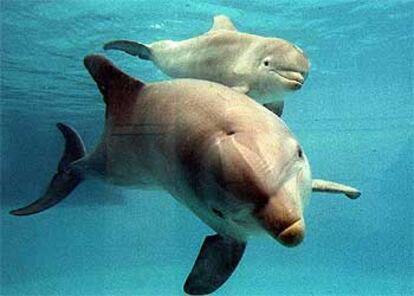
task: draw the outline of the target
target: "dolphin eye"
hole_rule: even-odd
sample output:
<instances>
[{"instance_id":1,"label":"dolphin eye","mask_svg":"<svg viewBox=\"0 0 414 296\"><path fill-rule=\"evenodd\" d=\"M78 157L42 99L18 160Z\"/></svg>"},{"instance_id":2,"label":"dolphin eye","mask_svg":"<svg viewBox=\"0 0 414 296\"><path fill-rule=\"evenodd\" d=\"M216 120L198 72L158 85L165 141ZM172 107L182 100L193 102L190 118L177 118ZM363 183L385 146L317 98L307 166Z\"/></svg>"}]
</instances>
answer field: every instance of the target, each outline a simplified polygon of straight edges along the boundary
<instances>
[{"instance_id":1,"label":"dolphin eye","mask_svg":"<svg viewBox=\"0 0 414 296\"><path fill-rule=\"evenodd\" d=\"M303 152L301 148L299 147L298 146L298 150L297 153L299 154L297 154L299 158L301 158L302 160L303 156Z\"/></svg>"},{"instance_id":2,"label":"dolphin eye","mask_svg":"<svg viewBox=\"0 0 414 296\"><path fill-rule=\"evenodd\" d=\"M223 213L219 210L215 208L212 208L213 213L217 215L219 217L223 219L224 219L224 217Z\"/></svg>"},{"instance_id":3,"label":"dolphin eye","mask_svg":"<svg viewBox=\"0 0 414 296\"><path fill-rule=\"evenodd\" d=\"M264 66L269 66L269 62L270 61L266 60L263 62Z\"/></svg>"}]
</instances>

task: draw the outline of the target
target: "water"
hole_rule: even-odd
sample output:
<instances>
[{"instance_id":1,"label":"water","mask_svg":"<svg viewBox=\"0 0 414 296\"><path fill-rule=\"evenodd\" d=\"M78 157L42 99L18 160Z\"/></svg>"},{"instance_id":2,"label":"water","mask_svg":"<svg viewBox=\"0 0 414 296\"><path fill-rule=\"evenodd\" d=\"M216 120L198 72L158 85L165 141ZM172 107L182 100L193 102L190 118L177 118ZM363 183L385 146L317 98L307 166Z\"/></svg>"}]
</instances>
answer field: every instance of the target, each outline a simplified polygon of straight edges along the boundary
<instances>
[{"instance_id":1,"label":"water","mask_svg":"<svg viewBox=\"0 0 414 296\"><path fill-rule=\"evenodd\" d=\"M87 53L102 52L101 46L106 41L123 38L148 42L165 39L181 40L207 31L215 14L229 15L241 31L284 38L304 48L312 62L311 73L304 88L288 97L284 119L303 144L311 163L314 176L343 182L360 188L363 194L360 199L352 201L340 196L314 194L306 213L307 237L298 248L287 249L269 239L252 240L240 265L232 277L216 294L221 295L409 295L414 293L413 214L413 121L414 115L413 68L413 1L297 1L196 1L23 1L1 0L1 250L1 295L182 295L182 285L204 238L212 231L165 193L125 190L98 183L85 183L57 207L38 215L20 218L9 215L8 210L24 205L38 197L48 182L61 153L63 142L54 125L58 120L76 126L89 148L98 142L102 130L104 105L96 88L81 62ZM119 52L107 52L107 56L123 69L147 82L168 79L150 63L137 60Z\"/></svg>"}]
</instances>

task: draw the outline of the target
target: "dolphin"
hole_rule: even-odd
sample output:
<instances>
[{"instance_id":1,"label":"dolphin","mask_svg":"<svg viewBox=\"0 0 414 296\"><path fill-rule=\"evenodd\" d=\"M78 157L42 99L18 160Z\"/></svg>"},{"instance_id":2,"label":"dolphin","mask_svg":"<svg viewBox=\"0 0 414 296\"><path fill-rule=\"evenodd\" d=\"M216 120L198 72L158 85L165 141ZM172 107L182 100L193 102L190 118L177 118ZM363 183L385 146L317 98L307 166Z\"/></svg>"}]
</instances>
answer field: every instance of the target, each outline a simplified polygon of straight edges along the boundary
<instances>
[{"instance_id":1,"label":"dolphin","mask_svg":"<svg viewBox=\"0 0 414 296\"><path fill-rule=\"evenodd\" d=\"M120 50L145 60L150 60L163 72L173 78L192 78L213 81L223 84L248 95L267 107L278 115L282 115L284 102L283 97L286 92L300 89L304 83L309 71L310 64L303 50L297 46L279 38L269 38L237 31L230 19L224 15L214 16L213 26L208 32L196 37L181 41L164 40L148 44L144 44L127 40L117 40L106 43L104 49Z\"/></svg>"},{"instance_id":2,"label":"dolphin","mask_svg":"<svg viewBox=\"0 0 414 296\"><path fill-rule=\"evenodd\" d=\"M57 127L65 138L65 148L56 172L43 196L27 206L10 212L14 215L29 215L41 212L57 204L70 194L82 181L93 178L121 186L137 188L158 188L167 192L189 209L217 233L206 237L184 286L185 293L195 295L209 294L219 288L232 274L242 257L249 238L256 235L268 235L288 247L296 246L304 239L305 227L303 211L313 187L318 191L346 193L354 198L360 193L355 189L343 185L322 180L312 181L309 162L301 145L281 119L247 96L218 83L192 79L181 79L147 84L129 76L100 55L90 55L84 58L85 67L96 82L106 104L106 117L105 128L100 143L88 154L78 133L66 124L58 123Z\"/></svg>"}]
</instances>

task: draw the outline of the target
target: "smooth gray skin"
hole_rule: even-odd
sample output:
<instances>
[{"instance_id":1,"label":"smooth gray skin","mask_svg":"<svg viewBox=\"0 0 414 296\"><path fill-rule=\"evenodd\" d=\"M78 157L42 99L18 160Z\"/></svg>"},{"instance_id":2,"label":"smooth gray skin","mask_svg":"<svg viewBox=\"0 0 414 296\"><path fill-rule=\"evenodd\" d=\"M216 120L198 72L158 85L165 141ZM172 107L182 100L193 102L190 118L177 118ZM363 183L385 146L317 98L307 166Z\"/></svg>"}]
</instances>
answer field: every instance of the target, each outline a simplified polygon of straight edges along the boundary
<instances>
[{"instance_id":1,"label":"smooth gray skin","mask_svg":"<svg viewBox=\"0 0 414 296\"><path fill-rule=\"evenodd\" d=\"M155 42L147 45L132 41L124 40L112 41L104 45L104 49L111 49L120 50L143 59L150 60L162 71L173 78L192 78L212 81L221 83L243 93L247 94L262 104L266 104L276 114L281 115L283 110L283 97L286 91L291 91L300 89L305 81L309 70L310 64L304 52L298 47L282 39L276 38L268 38L256 35L238 32L228 17L221 15L214 17L213 27L206 33L196 37L181 41L174 41L168 40Z\"/></svg>"},{"instance_id":2,"label":"smooth gray skin","mask_svg":"<svg viewBox=\"0 0 414 296\"><path fill-rule=\"evenodd\" d=\"M220 84L201 80L185 79L149 84L145 84L126 75L101 56L87 56L85 60L85 65L96 82L107 106L105 130L101 141L91 153L85 155L85 150L78 134L71 128L63 124L57 124L66 141L65 151L55 175L45 195L30 205L11 212L16 215L27 215L36 213L55 205L71 192L79 182L88 178L97 178L117 185L141 188L159 188L165 190L196 214L199 218L216 231L216 235L206 237L193 268L186 281L184 289L188 294L199 295L214 292L229 278L242 258L248 239L256 234L268 234L284 245L291 247L299 244L304 239L304 225L303 210L313 185L308 161L298 142L281 119L248 97Z\"/></svg>"}]
</instances>

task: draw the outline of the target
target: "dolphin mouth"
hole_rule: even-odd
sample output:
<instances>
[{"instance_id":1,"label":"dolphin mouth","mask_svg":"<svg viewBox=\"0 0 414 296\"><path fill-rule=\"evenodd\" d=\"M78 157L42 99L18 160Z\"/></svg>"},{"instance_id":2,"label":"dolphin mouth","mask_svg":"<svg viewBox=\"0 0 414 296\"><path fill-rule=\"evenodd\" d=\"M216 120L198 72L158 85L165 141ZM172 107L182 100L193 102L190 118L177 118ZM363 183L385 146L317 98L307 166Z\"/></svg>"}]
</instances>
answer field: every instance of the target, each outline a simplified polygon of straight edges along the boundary
<instances>
[{"instance_id":1,"label":"dolphin mouth","mask_svg":"<svg viewBox=\"0 0 414 296\"><path fill-rule=\"evenodd\" d=\"M289 88L295 90L300 89L303 85L306 79L306 73L298 72L300 71L290 70L269 70L279 76L282 80L284 82L285 82L288 87Z\"/></svg>"},{"instance_id":2,"label":"dolphin mouth","mask_svg":"<svg viewBox=\"0 0 414 296\"><path fill-rule=\"evenodd\" d=\"M285 229L277 236L277 240L284 245L288 247L293 247L298 245L303 241L304 237L304 227L305 229L304 223L302 219L299 219L293 223Z\"/></svg>"}]
</instances>

